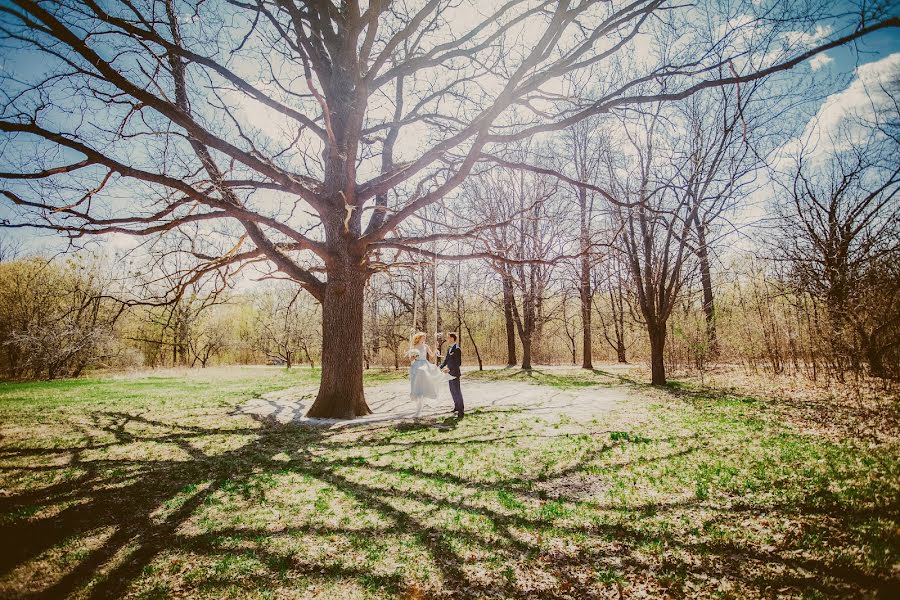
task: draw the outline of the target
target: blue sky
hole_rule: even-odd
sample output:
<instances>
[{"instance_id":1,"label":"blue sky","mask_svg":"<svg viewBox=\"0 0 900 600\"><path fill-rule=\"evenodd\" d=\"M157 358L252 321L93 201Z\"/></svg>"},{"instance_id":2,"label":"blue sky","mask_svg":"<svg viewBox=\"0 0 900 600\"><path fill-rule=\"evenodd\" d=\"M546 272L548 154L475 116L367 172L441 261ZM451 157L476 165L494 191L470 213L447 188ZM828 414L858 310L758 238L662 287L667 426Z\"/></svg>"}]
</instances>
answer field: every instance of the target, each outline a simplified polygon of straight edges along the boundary
<instances>
[{"instance_id":1,"label":"blue sky","mask_svg":"<svg viewBox=\"0 0 900 600\"><path fill-rule=\"evenodd\" d=\"M857 66L882 59L889 54L900 51L900 30L895 28L876 32L865 37L853 44L831 50L825 54L834 61L827 65L830 70L836 73L850 74Z\"/></svg>"}]
</instances>

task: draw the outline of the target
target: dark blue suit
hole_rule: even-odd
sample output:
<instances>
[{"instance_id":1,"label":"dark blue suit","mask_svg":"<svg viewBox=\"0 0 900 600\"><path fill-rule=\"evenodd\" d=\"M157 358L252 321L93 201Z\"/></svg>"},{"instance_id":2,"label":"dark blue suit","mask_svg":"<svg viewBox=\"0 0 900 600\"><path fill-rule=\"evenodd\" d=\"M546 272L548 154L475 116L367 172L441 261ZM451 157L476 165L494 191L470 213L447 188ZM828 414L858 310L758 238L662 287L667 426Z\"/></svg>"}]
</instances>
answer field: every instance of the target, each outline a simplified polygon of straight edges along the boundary
<instances>
[{"instance_id":1,"label":"dark blue suit","mask_svg":"<svg viewBox=\"0 0 900 600\"><path fill-rule=\"evenodd\" d=\"M462 356L461 350L458 344L453 344L448 350L445 358L440 366L441 369L448 368L449 374L456 377L449 381L449 389L454 402L454 411L458 413L459 417L463 417L464 413L464 407L460 384Z\"/></svg>"}]
</instances>

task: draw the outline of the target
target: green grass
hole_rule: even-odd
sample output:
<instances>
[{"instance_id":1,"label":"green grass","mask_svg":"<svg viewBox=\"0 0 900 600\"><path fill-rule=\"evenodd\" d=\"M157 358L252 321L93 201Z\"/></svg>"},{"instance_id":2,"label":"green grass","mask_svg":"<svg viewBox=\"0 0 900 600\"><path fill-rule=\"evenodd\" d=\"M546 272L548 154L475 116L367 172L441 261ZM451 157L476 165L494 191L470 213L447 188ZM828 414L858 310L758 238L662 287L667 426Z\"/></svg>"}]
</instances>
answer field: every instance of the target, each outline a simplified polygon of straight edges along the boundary
<instances>
[{"instance_id":1,"label":"green grass","mask_svg":"<svg viewBox=\"0 0 900 600\"><path fill-rule=\"evenodd\" d=\"M699 597L886 597L897 588L900 458L895 442L873 446L850 439L836 443L798 432L771 417L762 400L683 386L652 392L628 383L628 402L602 419L556 427L519 413L483 411L439 429L432 422L342 430L268 426L232 411L246 399L291 386L314 390L316 371L240 368L134 377L0 385L0 598L41 593L47 597L130 598L199 597L203 598L584 597ZM613 385L614 375L543 373L533 382L546 386ZM535 377L503 371L479 376L493 379ZM366 376L372 385L397 377L389 371Z\"/></svg>"},{"instance_id":2,"label":"green grass","mask_svg":"<svg viewBox=\"0 0 900 600\"><path fill-rule=\"evenodd\" d=\"M183 370L163 371L158 374L145 374L27 382L0 382L0 416L24 411L28 412L53 407L78 407L81 403L96 406L119 406L125 401L130 408L157 406L162 402L177 405L189 402L192 407L210 407L228 405L247 397L300 385L317 386L321 372L320 368L297 367L290 369L271 367L225 367L189 371ZM403 370L371 369L364 372L366 384L374 384L405 378L407 372Z\"/></svg>"}]
</instances>

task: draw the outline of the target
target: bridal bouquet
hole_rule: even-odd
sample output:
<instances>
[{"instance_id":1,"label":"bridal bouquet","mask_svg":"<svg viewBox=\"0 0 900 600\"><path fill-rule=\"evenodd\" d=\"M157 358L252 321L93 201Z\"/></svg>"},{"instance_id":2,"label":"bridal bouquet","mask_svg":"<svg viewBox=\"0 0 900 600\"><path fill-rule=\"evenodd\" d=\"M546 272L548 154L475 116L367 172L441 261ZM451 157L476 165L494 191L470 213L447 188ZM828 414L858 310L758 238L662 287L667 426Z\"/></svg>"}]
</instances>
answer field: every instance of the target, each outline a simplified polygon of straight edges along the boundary
<instances>
[{"instance_id":1,"label":"bridal bouquet","mask_svg":"<svg viewBox=\"0 0 900 600\"><path fill-rule=\"evenodd\" d=\"M420 357L420 353L417 349L413 348L409 350L408 350L406 354L407 358L413 359L414 360L418 360Z\"/></svg>"}]
</instances>

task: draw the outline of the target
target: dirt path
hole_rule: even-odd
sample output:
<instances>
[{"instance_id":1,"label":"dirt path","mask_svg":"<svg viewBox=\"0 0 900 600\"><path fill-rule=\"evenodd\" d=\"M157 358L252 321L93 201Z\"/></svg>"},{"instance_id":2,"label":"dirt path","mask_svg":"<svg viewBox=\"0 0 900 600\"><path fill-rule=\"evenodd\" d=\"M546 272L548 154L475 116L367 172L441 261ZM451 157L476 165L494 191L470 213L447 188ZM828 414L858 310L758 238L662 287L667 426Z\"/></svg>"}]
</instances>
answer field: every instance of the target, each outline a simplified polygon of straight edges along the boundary
<instances>
[{"instance_id":1,"label":"dirt path","mask_svg":"<svg viewBox=\"0 0 900 600\"><path fill-rule=\"evenodd\" d=\"M464 380L463 389L466 411L470 413L478 409L490 411L510 410L529 418L555 422L563 415L579 422L585 422L614 409L633 392L624 386L596 386L565 390L519 382L508 382ZM394 421L408 421L416 418L416 405L409 401L409 385L407 381L396 381L366 388L366 399L374 414L348 421L325 419L309 419L304 416L314 399L316 388L307 386L286 389L246 402L237 413L273 419L281 423L297 423L335 428L350 425L361 425ZM420 417L449 416L453 405L447 389L442 389L437 400L424 402Z\"/></svg>"}]
</instances>

